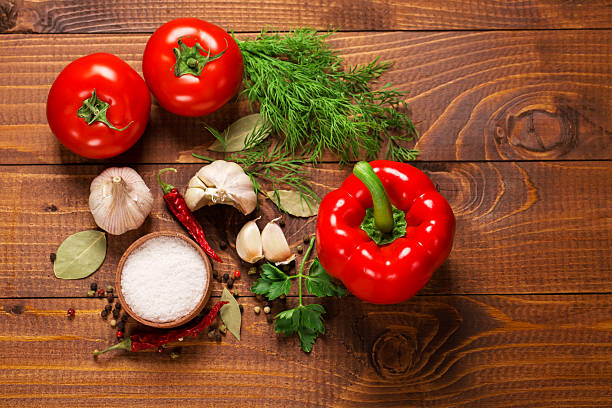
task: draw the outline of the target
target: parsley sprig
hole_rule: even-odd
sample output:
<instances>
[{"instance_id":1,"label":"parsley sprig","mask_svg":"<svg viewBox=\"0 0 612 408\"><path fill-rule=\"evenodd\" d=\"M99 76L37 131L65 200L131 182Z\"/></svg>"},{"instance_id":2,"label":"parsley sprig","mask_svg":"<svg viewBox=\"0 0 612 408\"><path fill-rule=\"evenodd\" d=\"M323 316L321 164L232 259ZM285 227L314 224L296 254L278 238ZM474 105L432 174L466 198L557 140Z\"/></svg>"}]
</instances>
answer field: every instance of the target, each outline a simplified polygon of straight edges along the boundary
<instances>
[{"instance_id":1,"label":"parsley sprig","mask_svg":"<svg viewBox=\"0 0 612 408\"><path fill-rule=\"evenodd\" d=\"M299 271L296 275L288 275L270 263L263 265L261 276L255 283L251 289L253 293L264 296L269 300L273 300L283 295L288 295L292 286L292 279L298 279L298 294L299 303L297 307L282 312L275 316L275 321L274 325L275 331L287 336L297 333L300 340L301 349L305 352L310 352L318 336L325 333L322 315L326 312L323 306L316 304L303 304L302 281L304 279L307 292L318 297L335 296L345 296L347 293L345 289L334 284L329 276L323 268L317 258L312 262L308 274L304 274L304 268L314 246L315 238L312 236L307 250L302 260Z\"/></svg>"}]
</instances>

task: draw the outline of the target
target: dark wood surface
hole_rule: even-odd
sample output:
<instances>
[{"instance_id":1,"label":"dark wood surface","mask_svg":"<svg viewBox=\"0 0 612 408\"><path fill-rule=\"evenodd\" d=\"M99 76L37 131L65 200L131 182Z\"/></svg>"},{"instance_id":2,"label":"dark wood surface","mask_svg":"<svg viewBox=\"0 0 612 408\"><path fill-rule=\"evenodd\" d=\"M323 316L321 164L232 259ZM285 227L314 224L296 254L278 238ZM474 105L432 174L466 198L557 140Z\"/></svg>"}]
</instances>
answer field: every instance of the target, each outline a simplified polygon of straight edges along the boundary
<instances>
[{"instance_id":1,"label":"dark wood surface","mask_svg":"<svg viewBox=\"0 0 612 408\"><path fill-rule=\"evenodd\" d=\"M0 406L244 406L365 407L612 407L612 27L612 8L608 1L462 1L212 2L121 1L113 2L0 0L0 369ZM244 217L230 208L213 208L197 212L216 250L223 239L231 246L219 252L226 262L217 269L225 273L240 268L244 276L235 284L245 309L241 343L228 334L218 343L204 335L171 346L182 350L175 361L168 354L120 352L93 360L91 351L113 343L113 330L98 316L105 300L85 298L89 283L112 284L117 261L129 244L148 231L182 230L166 209L152 176L163 166L175 165L180 172L168 179L182 188L200 165L190 152L204 153L212 139L203 130L203 122L222 128L248 111L246 104L235 101L208 117L192 119L173 116L154 103L149 128L134 149L112 160L92 161L76 156L58 144L46 124L45 103L50 84L65 65L82 55L103 51L117 54L140 72L141 56L149 33L162 23L179 16L199 16L247 37L267 26L284 30L302 25L340 28L328 41L351 64L364 63L377 56L395 63L382 80L410 93L406 100L420 134L417 167L427 172L458 216L453 254L416 297L397 306L377 306L349 298L324 300L326 333L308 354L300 352L296 339L277 336L263 314L254 315L252 308L260 304L248 291L252 282L232 245ZM95 226L87 204L90 182L105 166L127 164L139 171L155 193L154 212L140 229L109 239L108 256L100 271L83 281L56 280L49 257L67 235ZM309 173L320 196L338 187L351 169L341 168L331 155ZM315 219L288 218L285 229L292 249L314 231ZM262 224L278 213L270 203L262 201ZM212 302L218 300L222 285L215 282ZM77 309L75 320L65 318L68 306ZM298 301L293 293L286 304Z\"/></svg>"}]
</instances>

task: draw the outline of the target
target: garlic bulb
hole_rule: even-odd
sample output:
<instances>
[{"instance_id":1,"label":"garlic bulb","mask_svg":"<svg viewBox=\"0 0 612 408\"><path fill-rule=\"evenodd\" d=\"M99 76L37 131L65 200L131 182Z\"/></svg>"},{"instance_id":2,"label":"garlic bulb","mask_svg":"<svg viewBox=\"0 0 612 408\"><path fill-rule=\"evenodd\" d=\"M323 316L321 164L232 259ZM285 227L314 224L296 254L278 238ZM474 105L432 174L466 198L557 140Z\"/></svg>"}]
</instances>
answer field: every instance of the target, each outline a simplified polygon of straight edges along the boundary
<instances>
[{"instance_id":1,"label":"garlic bulb","mask_svg":"<svg viewBox=\"0 0 612 408\"><path fill-rule=\"evenodd\" d=\"M261 238L264 257L277 265L282 264L287 264L294 260L295 256L291 252L285 236L280 226L276 222L281 218L279 217L269 222L264 228L261 234Z\"/></svg>"},{"instance_id":2,"label":"garlic bulb","mask_svg":"<svg viewBox=\"0 0 612 408\"><path fill-rule=\"evenodd\" d=\"M136 171L128 167L119 168L113 167L105 170L93 180L90 187L89 206L95 221L98 226L109 233L115 235L119 235L129 230L135 229L141 226L145 219L151 212L153 204L153 196L143 180Z\"/></svg>"},{"instance_id":3,"label":"garlic bulb","mask_svg":"<svg viewBox=\"0 0 612 408\"><path fill-rule=\"evenodd\" d=\"M236 243L236 249L241 259L248 263L255 263L263 258L262 239L259 229L256 223L256 220L250 221L245 224L238 233Z\"/></svg>"},{"instance_id":4,"label":"garlic bulb","mask_svg":"<svg viewBox=\"0 0 612 408\"><path fill-rule=\"evenodd\" d=\"M205 206L219 204L225 204L232 205L245 215L251 213L256 207L257 203L257 199L252 181L249 177L237 163L218 160L201 168L191 180L185 193L185 200L190 210L194 211Z\"/></svg>"}]
</instances>

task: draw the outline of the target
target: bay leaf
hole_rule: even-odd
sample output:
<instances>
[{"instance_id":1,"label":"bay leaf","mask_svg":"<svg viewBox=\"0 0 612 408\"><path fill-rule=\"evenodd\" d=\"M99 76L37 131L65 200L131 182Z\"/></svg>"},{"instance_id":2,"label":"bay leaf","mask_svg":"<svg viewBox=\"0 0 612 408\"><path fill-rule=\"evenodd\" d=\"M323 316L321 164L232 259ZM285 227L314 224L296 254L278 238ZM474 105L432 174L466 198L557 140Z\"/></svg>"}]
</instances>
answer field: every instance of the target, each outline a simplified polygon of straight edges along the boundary
<instances>
[{"instance_id":1,"label":"bay leaf","mask_svg":"<svg viewBox=\"0 0 612 408\"><path fill-rule=\"evenodd\" d=\"M79 279L84 278L92 274L100 267L104 260L106 255L106 235L104 232L95 230L87 230L73 234L64 240L56 252L56 258L54 262L54 273L57 278L66 279Z\"/></svg>"},{"instance_id":2,"label":"bay leaf","mask_svg":"<svg viewBox=\"0 0 612 408\"><path fill-rule=\"evenodd\" d=\"M220 134L215 137L224 139L224 142L217 140L207 148L209 150L219 152L236 152L244 150L247 147L252 147L265 139L270 135L271 131L269 126L264 125L263 117L258 113L254 113L243 117L237 120L230 125Z\"/></svg>"},{"instance_id":3,"label":"bay leaf","mask_svg":"<svg viewBox=\"0 0 612 408\"><path fill-rule=\"evenodd\" d=\"M291 190L278 190L278 197L275 193L275 191L265 191L266 196L282 210L296 217L310 217L318 214L319 204L313 197L302 195L297 191Z\"/></svg>"},{"instance_id":4,"label":"bay leaf","mask_svg":"<svg viewBox=\"0 0 612 408\"><path fill-rule=\"evenodd\" d=\"M221 301L228 301L229 303L224 305L220 310L219 314L223 322L226 326L229 331L240 341L241 321L241 316L239 305L233 295L229 292L227 288L224 288L221 297Z\"/></svg>"}]
</instances>

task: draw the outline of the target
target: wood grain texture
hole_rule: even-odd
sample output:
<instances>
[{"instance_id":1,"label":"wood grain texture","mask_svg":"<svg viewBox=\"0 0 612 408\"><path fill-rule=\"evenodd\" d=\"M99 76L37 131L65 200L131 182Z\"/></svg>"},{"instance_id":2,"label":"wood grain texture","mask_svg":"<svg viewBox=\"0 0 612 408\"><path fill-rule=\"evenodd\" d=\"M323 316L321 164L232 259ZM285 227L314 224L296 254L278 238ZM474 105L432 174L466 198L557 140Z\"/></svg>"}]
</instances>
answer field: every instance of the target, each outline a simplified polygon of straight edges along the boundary
<instances>
[{"instance_id":1,"label":"wood grain texture","mask_svg":"<svg viewBox=\"0 0 612 408\"><path fill-rule=\"evenodd\" d=\"M454 248L450 257L421 293L428 294L503 293L612 292L612 207L608 204L612 198L612 165L608 162L504 162L498 163L419 163L418 167L427 173L450 203L457 217L457 228ZM105 285L114 281L115 268L122 253L138 237L152 231L182 231L181 227L166 209L154 178L161 166L143 165L134 166L154 193L155 200L153 212L140 229L109 238L107 259L99 272L86 280L58 281L53 274L49 253L54 252L65 237L78 231L95 227L88 205L88 188L91 181L104 167L82 165L77 166L14 166L0 168L4 191L12 192L0 196L0 297L47 296L71 297L83 295L93 280ZM233 247L236 235L246 218L231 207L215 206L197 213L214 248L226 262L214 266L221 274L241 268L244 277L235 285L241 293L247 293L253 279L246 276L247 265L241 264ZM351 170L328 164L312 172L315 188L321 196L338 187ZM285 231L292 248L302 243L304 235L314 234L315 219L297 219L288 216ZM179 175L168 175L168 181L182 189L200 166L178 165ZM265 201L262 206L260 228L278 213L272 203ZM219 250L219 243L224 238L231 246L226 250ZM219 293L220 284L215 283L215 293Z\"/></svg>"},{"instance_id":2,"label":"wood grain texture","mask_svg":"<svg viewBox=\"0 0 612 408\"><path fill-rule=\"evenodd\" d=\"M172 19L186 16L198 17L235 31L258 31L267 26L284 29L301 26L310 26L325 29L331 26L347 30L396 30L505 29L611 28L612 12L607 2L603 0L584 2L569 2L558 0L532 1L487 1L483 0L461 1L428 0L410 1L368 0L315 1L303 2L297 0L204 2L193 0L172 1L132 0L105 2L66 0L57 1L45 0L3 0L0 4L0 32L69 33L107 33L152 32L160 25Z\"/></svg>"},{"instance_id":3,"label":"wood grain texture","mask_svg":"<svg viewBox=\"0 0 612 408\"><path fill-rule=\"evenodd\" d=\"M326 335L317 341L310 355L300 352L297 339L277 336L263 314L255 315L251 309L257 302L252 298L238 299L245 306L240 343L229 334L218 344L203 334L167 348L181 347L181 356L176 359L154 352L129 353L122 351L93 358L92 351L113 344L113 329L98 315L105 301L94 299L21 300L0 300L0 403L5 406L175 406L348 407L519 407L612 406L612 301L609 296L562 295L558 296L440 296L418 297L397 306L374 306L351 298L326 301ZM75 320L67 320L65 311L69 306L76 309ZM273 305L274 312L281 310L280 305Z\"/></svg>"},{"instance_id":4,"label":"wood grain texture","mask_svg":"<svg viewBox=\"0 0 612 408\"><path fill-rule=\"evenodd\" d=\"M421 137L417 145L421 152L420 160L556 160L609 159L612 154L612 30L590 31L438 32L341 33L333 36L329 43L346 58L347 65L365 63L377 56L394 62L394 66L380 81L395 83L399 89L410 92L406 100ZM112 52L140 71L142 51L148 37L144 35L103 36L99 35L70 36L66 35L38 36L0 35L0 148L0 164L75 163L86 161L59 145L47 126L45 111L46 95L57 74L72 60L92 52ZM168 113L154 103L149 127L137 145L113 162L165 163L179 161L195 161L189 156L192 150L202 152L213 140L203 129L202 121L221 129L249 111L245 103L230 103L216 113L200 118L185 118Z\"/></svg>"}]
</instances>

